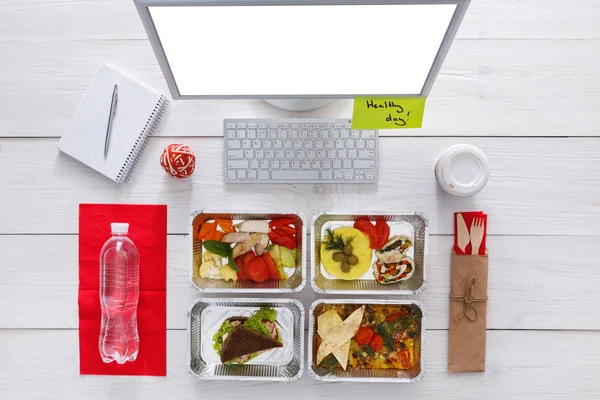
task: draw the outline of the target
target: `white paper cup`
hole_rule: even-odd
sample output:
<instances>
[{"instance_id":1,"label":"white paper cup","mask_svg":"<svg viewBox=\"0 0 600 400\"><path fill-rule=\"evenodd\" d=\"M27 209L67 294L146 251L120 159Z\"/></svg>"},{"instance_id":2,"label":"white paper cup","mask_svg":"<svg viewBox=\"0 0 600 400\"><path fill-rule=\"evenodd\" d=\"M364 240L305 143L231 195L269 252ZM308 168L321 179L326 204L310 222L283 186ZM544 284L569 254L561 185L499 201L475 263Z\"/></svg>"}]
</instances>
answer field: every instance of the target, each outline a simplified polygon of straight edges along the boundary
<instances>
[{"instance_id":1,"label":"white paper cup","mask_svg":"<svg viewBox=\"0 0 600 400\"><path fill-rule=\"evenodd\" d=\"M436 179L443 190L450 194L458 196L472 196L481 191L485 186L489 179L489 166L488 161L484 153L478 148L474 146L466 144L457 144L445 150L439 158L436 164L435 169Z\"/></svg>"}]
</instances>

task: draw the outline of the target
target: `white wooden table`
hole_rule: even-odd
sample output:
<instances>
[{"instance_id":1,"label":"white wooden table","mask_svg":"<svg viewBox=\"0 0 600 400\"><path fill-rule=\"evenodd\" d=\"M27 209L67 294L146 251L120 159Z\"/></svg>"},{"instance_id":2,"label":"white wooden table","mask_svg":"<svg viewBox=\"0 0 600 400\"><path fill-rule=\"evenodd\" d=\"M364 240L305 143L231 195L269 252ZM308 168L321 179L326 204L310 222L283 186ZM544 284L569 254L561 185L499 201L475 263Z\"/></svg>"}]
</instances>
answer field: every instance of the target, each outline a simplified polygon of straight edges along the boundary
<instances>
[{"instance_id":1,"label":"white wooden table","mask_svg":"<svg viewBox=\"0 0 600 400\"><path fill-rule=\"evenodd\" d=\"M0 0L0 399L260 399L324 397L333 398L439 398L598 399L600 392L600 145L600 2L594 0L474 0L429 99L423 129L399 132L381 139L381 178L376 188L348 185L289 185L229 186L223 185L220 128L223 117L273 117L290 115L258 101L202 101L173 103L130 183L120 186L57 152L57 141L86 88L101 62L113 62L167 94L167 90L131 0ZM196 295L188 281L186 234L189 214L196 209L221 205L230 209L240 204L264 210L295 207L308 215L327 209L402 211L422 211L429 216L431 228L429 282L427 290L417 297L428 309L424 380L410 385L322 384L305 375L292 384L198 382L186 373L186 310ZM87 376L78 375L77 262L78 204L83 202L168 203L168 373L167 378ZM486 373L447 374L448 283L453 211L483 209L489 214L490 271ZM470 199L451 198L440 193L433 175L433 165L442 149L461 141L479 146L489 157L493 175L485 191ZM186 182L171 179L159 168L158 157L164 147L175 140L189 144L199 157L196 174ZM350 102L339 101L308 116L350 116ZM298 296L307 307L317 296L308 285Z\"/></svg>"}]
</instances>

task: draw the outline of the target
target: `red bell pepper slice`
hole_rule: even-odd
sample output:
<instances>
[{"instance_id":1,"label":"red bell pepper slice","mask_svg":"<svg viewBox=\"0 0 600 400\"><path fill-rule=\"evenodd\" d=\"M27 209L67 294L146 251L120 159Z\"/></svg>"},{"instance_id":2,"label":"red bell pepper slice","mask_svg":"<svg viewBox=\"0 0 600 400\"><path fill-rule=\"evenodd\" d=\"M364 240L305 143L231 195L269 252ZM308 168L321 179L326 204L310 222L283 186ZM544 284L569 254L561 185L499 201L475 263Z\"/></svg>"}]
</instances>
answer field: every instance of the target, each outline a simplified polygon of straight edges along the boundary
<instances>
[{"instance_id":1,"label":"red bell pepper slice","mask_svg":"<svg viewBox=\"0 0 600 400\"><path fill-rule=\"evenodd\" d=\"M296 248L296 239L293 237L282 233L277 231L278 230L274 230L269 233L269 237L272 242L277 245L281 245L288 248L292 250Z\"/></svg>"}]
</instances>

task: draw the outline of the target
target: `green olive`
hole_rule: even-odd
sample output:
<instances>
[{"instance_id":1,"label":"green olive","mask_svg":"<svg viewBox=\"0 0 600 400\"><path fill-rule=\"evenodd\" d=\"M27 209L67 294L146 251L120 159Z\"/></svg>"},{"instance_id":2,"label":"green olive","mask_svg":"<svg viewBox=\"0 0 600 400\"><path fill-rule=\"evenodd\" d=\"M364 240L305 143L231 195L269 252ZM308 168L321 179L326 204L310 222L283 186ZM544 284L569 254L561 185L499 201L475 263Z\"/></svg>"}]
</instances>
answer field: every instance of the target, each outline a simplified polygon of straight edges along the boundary
<instances>
[{"instance_id":1,"label":"green olive","mask_svg":"<svg viewBox=\"0 0 600 400\"><path fill-rule=\"evenodd\" d=\"M346 245L345 245L343 249L343 253L347 256L351 255L353 251L353 249L352 245L348 244Z\"/></svg>"},{"instance_id":2,"label":"green olive","mask_svg":"<svg viewBox=\"0 0 600 400\"><path fill-rule=\"evenodd\" d=\"M337 252L333 254L333 260L340 262L345 260L346 259L346 255L342 252Z\"/></svg>"},{"instance_id":3,"label":"green olive","mask_svg":"<svg viewBox=\"0 0 600 400\"><path fill-rule=\"evenodd\" d=\"M347 261L343 261L341 264L341 270L346 273L350 271L350 265Z\"/></svg>"},{"instance_id":4,"label":"green olive","mask_svg":"<svg viewBox=\"0 0 600 400\"><path fill-rule=\"evenodd\" d=\"M348 256L346 260L351 266L357 265L359 261L358 258L354 255L352 254Z\"/></svg>"}]
</instances>

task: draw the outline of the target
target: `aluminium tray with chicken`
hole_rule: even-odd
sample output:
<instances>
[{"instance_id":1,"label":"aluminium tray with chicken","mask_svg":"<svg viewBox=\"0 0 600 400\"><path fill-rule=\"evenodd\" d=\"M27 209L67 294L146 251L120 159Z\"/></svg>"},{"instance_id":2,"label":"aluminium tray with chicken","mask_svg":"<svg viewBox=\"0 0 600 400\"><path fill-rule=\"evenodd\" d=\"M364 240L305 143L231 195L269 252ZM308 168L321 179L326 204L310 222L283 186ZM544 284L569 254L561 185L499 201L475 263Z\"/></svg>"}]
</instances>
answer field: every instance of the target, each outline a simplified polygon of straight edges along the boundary
<instances>
[{"instance_id":1,"label":"aluminium tray with chicken","mask_svg":"<svg viewBox=\"0 0 600 400\"><path fill-rule=\"evenodd\" d=\"M197 289L206 292L297 292L305 286L305 234L306 224L303 215L299 212L271 214L251 213L212 212L203 210L192 214L191 229L192 252L191 263L191 281Z\"/></svg>"},{"instance_id":2,"label":"aluminium tray with chicken","mask_svg":"<svg viewBox=\"0 0 600 400\"><path fill-rule=\"evenodd\" d=\"M428 221L422 213L404 214L349 214L325 212L314 216L311 229L312 241L311 247L312 271L312 286L317 293L374 294L397 294L414 295L422 292L426 286L426 259L428 232Z\"/></svg>"},{"instance_id":3,"label":"aluminium tray with chicken","mask_svg":"<svg viewBox=\"0 0 600 400\"><path fill-rule=\"evenodd\" d=\"M196 300L188 311L189 327L188 325L189 343L188 365L191 373L200 379L211 380L257 380L290 381L298 379L303 371L304 359L304 309L301 303L292 299L252 299L242 298L228 299L207 298Z\"/></svg>"},{"instance_id":4,"label":"aluminium tray with chicken","mask_svg":"<svg viewBox=\"0 0 600 400\"><path fill-rule=\"evenodd\" d=\"M425 311L421 303L411 300L372 300L356 299L348 300L329 299L315 301L310 308L308 352L309 374L319 381L334 381L389 382L409 383L421 379L424 372L421 352L425 330Z\"/></svg>"}]
</instances>

